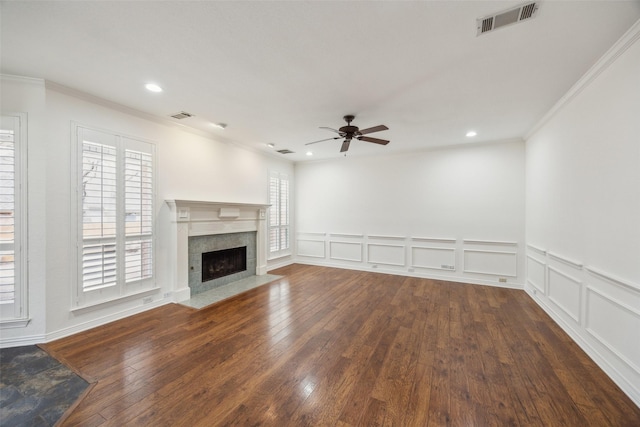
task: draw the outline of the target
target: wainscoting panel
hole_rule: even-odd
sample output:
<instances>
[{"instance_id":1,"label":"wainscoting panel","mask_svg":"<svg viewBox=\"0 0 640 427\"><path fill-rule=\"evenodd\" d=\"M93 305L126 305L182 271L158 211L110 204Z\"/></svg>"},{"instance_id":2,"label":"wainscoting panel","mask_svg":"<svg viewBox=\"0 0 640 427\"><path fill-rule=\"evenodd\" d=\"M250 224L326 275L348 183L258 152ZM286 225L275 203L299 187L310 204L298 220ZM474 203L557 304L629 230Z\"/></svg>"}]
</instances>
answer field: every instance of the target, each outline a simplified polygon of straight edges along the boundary
<instances>
[{"instance_id":1,"label":"wainscoting panel","mask_svg":"<svg viewBox=\"0 0 640 427\"><path fill-rule=\"evenodd\" d=\"M528 274L527 281L539 292L546 294L546 267L544 262L539 260L534 257L527 255L527 268Z\"/></svg>"},{"instance_id":2,"label":"wainscoting panel","mask_svg":"<svg viewBox=\"0 0 640 427\"><path fill-rule=\"evenodd\" d=\"M361 242L357 242L329 241L329 257L334 260L342 260L347 261L362 262L363 258L362 253L363 252L362 248L363 246Z\"/></svg>"},{"instance_id":3,"label":"wainscoting panel","mask_svg":"<svg viewBox=\"0 0 640 427\"><path fill-rule=\"evenodd\" d=\"M326 245L324 240L302 239L297 239L297 255L307 257L322 258L326 258L326 253L325 249Z\"/></svg>"},{"instance_id":4,"label":"wainscoting panel","mask_svg":"<svg viewBox=\"0 0 640 427\"><path fill-rule=\"evenodd\" d=\"M456 269L456 260L455 249L451 248L443 248L420 246L411 246L411 266L417 268L423 268L452 271Z\"/></svg>"},{"instance_id":5,"label":"wainscoting panel","mask_svg":"<svg viewBox=\"0 0 640 427\"><path fill-rule=\"evenodd\" d=\"M549 299L567 315L571 317L575 322L580 323L581 294L582 284L580 280L562 272L553 267L548 266L548 293Z\"/></svg>"},{"instance_id":6,"label":"wainscoting panel","mask_svg":"<svg viewBox=\"0 0 640 427\"><path fill-rule=\"evenodd\" d=\"M586 329L592 336L609 349L613 353L634 369L640 375L640 312L627 304L623 301L619 301L591 287L587 287L587 306ZM630 331L636 334L635 339L628 336Z\"/></svg>"},{"instance_id":7,"label":"wainscoting panel","mask_svg":"<svg viewBox=\"0 0 640 427\"><path fill-rule=\"evenodd\" d=\"M463 249L464 272L469 273L476 273L499 276L517 277L517 252L512 252L487 250Z\"/></svg>"},{"instance_id":8,"label":"wainscoting panel","mask_svg":"<svg viewBox=\"0 0 640 427\"><path fill-rule=\"evenodd\" d=\"M549 251L536 246L527 245L527 275L525 289L530 295L587 353L621 388L639 407L640 405L640 284L623 279L603 270L584 264L578 259ZM546 284L546 294L540 290ZM546 270L546 277L540 275Z\"/></svg>"},{"instance_id":9,"label":"wainscoting panel","mask_svg":"<svg viewBox=\"0 0 640 427\"><path fill-rule=\"evenodd\" d=\"M397 266L405 266L406 263L405 258L405 245L369 243L367 245L367 262L374 264L381 264Z\"/></svg>"},{"instance_id":10,"label":"wainscoting panel","mask_svg":"<svg viewBox=\"0 0 640 427\"><path fill-rule=\"evenodd\" d=\"M318 232L301 231L296 233L296 250L293 262L369 271L374 268L379 272L448 281L523 289L525 280L526 258L518 251L520 244L514 241L500 240L463 239L456 237L420 235L413 236L396 233L360 233L350 230L330 231Z\"/></svg>"}]
</instances>

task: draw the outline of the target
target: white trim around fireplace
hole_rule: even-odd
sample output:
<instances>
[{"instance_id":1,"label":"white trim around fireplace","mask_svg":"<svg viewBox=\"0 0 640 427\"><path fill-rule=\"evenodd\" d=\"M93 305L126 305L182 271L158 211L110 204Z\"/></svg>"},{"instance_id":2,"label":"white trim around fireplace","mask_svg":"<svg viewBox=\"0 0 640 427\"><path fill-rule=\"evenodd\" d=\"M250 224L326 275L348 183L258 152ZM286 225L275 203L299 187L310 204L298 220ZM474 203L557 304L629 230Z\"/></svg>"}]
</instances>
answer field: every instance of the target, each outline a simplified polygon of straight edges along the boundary
<instances>
[{"instance_id":1,"label":"white trim around fireplace","mask_svg":"<svg viewBox=\"0 0 640 427\"><path fill-rule=\"evenodd\" d=\"M256 231L256 275L264 275L267 271L266 212L270 205L186 200L165 200L171 211L171 223L175 262L173 271L176 301L188 300L191 296L188 275L188 237L252 231ZM233 215L228 214L233 211Z\"/></svg>"}]
</instances>

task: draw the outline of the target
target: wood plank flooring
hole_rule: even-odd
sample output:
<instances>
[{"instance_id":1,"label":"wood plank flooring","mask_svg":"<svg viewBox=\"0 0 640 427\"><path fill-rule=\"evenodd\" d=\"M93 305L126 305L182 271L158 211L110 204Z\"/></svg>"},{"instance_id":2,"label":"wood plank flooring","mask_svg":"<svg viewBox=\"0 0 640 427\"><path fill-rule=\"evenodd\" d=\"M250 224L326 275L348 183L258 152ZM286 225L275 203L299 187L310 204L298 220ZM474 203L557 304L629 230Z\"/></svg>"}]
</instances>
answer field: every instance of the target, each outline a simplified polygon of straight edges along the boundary
<instances>
[{"instance_id":1,"label":"wood plank flooring","mask_svg":"<svg viewBox=\"0 0 640 427\"><path fill-rule=\"evenodd\" d=\"M174 303L47 344L44 348L96 384L63 423L67 426L510 426L640 426L640 410L523 291L294 264L272 272L284 278L198 311Z\"/></svg>"}]
</instances>

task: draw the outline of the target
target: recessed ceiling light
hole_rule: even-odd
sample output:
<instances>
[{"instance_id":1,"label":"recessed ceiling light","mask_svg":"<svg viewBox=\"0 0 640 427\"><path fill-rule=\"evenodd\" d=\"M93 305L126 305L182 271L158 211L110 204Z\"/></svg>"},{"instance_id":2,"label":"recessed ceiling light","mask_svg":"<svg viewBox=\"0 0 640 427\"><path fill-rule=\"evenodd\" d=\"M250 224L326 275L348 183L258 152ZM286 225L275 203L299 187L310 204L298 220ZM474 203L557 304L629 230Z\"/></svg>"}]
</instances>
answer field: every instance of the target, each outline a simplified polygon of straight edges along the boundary
<instances>
[{"instance_id":1,"label":"recessed ceiling light","mask_svg":"<svg viewBox=\"0 0 640 427\"><path fill-rule=\"evenodd\" d=\"M156 84L152 83L149 83L145 85L145 87L146 89L152 92L162 92L163 90L161 87Z\"/></svg>"},{"instance_id":2,"label":"recessed ceiling light","mask_svg":"<svg viewBox=\"0 0 640 427\"><path fill-rule=\"evenodd\" d=\"M211 123L211 126L215 127L219 129L225 129L227 126L227 124L223 123Z\"/></svg>"},{"instance_id":3,"label":"recessed ceiling light","mask_svg":"<svg viewBox=\"0 0 640 427\"><path fill-rule=\"evenodd\" d=\"M467 138L468 137L474 137L478 134L476 133L478 132L471 130L466 133Z\"/></svg>"},{"instance_id":4,"label":"recessed ceiling light","mask_svg":"<svg viewBox=\"0 0 640 427\"><path fill-rule=\"evenodd\" d=\"M311 151L307 151L306 154L308 156L312 156L313 154L313 152Z\"/></svg>"}]
</instances>

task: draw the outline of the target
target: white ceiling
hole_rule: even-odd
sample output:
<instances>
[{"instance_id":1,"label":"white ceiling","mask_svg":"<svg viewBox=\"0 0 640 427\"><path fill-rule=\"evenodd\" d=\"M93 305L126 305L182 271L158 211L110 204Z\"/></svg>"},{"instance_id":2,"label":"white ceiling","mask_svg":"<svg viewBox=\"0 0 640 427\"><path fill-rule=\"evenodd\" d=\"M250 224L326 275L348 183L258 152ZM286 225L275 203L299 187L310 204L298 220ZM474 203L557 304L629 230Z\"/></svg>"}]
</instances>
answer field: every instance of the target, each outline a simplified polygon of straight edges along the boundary
<instances>
[{"instance_id":1,"label":"white ceiling","mask_svg":"<svg viewBox=\"0 0 640 427\"><path fill-rule=\"evenodd\" d=\"M640 16L640 1L543 1L536 18L476 37L476 19L518 5L521 1L378 1L374 2L328 1L171 1L155 2L145 1L1 2L1 73L41 78L163 118L182 110L196 115L180 122L222 139L267 152L267 142L296 152L282 157L297 161L307 160L305 143L335 136L318 126L341 127L345 113L357 115L353 124L363 128L384 124L391 130L369 135L392 140L387 147L354 140L348 155L390 154L440 146L521 138ZM316 159L340 156L340 141L328 141L310 146ZM165 89L161 94L150 93L142 86L154 81ZM229 124L224 132L209 126L210 121ZM471 128L479 133L472 141L464 135Z\"/></svg>"}]
</instances>

